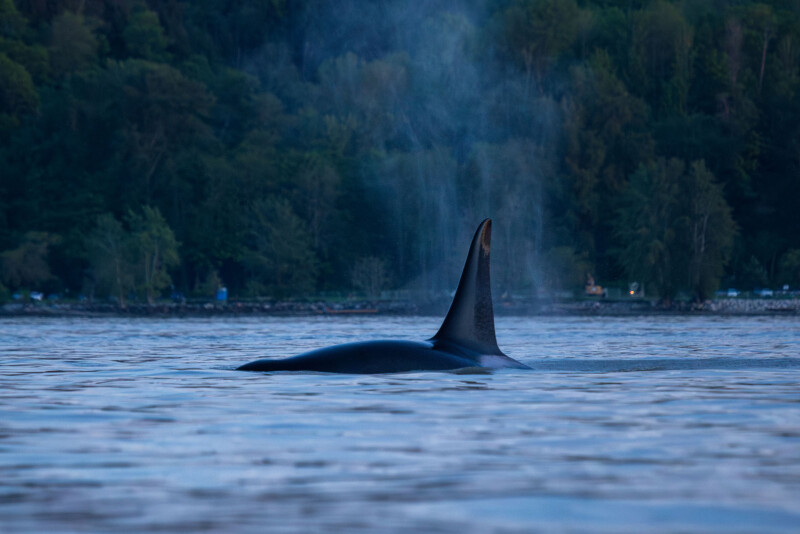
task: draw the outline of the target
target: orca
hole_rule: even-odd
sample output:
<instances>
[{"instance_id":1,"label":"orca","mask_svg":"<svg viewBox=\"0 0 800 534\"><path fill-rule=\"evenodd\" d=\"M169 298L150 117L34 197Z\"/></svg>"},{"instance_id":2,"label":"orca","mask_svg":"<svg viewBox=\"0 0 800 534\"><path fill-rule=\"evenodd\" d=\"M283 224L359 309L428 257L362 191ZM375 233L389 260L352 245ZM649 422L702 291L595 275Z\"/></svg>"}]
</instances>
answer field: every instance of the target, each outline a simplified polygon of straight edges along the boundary
<instances>
[{"instance_id":1,"label":"orca","mask_svg":"<svg viewBox=\"0 0 800 534\"><path fill-rule=\"evenodd\" d=\"M266 372L273 371L304 371L355 374L399 373L417 371L441 371L471 368L508 368L529 369L529 367L505 355L499 348L496 341L490 283L490 255L491 219L486 219L479 226L472 241L458 287L448 312L439 330L433 337L424 341L382 340L347 343L314 350L284 359L262 359L239 366L237 370Z\"/></svg>"}]
</instances>

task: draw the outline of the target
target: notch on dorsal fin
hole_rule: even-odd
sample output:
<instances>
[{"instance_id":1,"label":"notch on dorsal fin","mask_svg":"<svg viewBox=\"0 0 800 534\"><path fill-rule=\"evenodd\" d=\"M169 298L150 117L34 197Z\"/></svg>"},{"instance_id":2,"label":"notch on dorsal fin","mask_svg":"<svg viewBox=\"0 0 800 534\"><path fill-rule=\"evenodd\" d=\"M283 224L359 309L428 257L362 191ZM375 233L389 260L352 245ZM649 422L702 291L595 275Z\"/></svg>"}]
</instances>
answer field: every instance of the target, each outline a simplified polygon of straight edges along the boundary
<instances>
[{"instance_id":1,"label":"notch on dorsal fin","mask_svg":"<svg viewBox=\"0 0 800 534\"><path fill-rule=\"evenodd\" d=\"M485 354L503 355L496 343L490 281L490 257L491 219L486 219L479 226L472 241L457 290L449 310L439 330L432 340L451 341L472 350Z\"/></svg>"}]
</instances>

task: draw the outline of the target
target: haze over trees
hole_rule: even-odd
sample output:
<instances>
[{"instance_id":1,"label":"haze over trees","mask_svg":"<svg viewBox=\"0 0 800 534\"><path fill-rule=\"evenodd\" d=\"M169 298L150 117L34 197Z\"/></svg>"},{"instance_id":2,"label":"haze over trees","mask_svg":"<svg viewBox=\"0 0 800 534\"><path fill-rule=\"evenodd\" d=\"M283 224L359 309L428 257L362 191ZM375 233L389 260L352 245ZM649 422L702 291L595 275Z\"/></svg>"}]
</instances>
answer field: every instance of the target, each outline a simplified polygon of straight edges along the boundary
<instances>
[{"instance_id":1,"label":"haze over trees","mask_svg":"<svg viewBox=\"0 0 800 534\"><path fill-rule=\"evenodd\" d=\"M77 1L0 0L0 296L23 290L154 300L172 285L187 294L208 296L222 283L235 295L289 297L356 289L375 297L381 289L449 290L454 286L470 234L483 216L495 217L493 273L496 290L526 294L581 286L588 271L604 286L639 281L668 301L682 292L703 300L722 283L744 289L800 283L800 5L793 0L751 1L473 0L416 2L356 0L270 1Z\"/></svg>"}]
</instances>

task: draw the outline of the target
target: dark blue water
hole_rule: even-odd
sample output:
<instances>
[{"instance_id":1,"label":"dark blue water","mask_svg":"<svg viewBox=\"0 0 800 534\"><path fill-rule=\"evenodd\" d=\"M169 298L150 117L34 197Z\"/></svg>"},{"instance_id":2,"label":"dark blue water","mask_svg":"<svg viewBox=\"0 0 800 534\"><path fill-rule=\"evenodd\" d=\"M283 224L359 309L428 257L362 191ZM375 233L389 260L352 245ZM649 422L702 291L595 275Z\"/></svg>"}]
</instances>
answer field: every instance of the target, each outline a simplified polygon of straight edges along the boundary
<instances>
[{"instance_id":1,"label":"dark blue water","mask_svg":"<svg viewBox=\"0 0 800 534\"><path fill-rule=\"evenodd\" d=\"M0 532L118 532L127 531L300 532L418 531L431 532L800 532L800 318L499 318L497 326L499 345L510 355L530 365L534 371L505 370L489 374L419 373L379 376L234 372L234 366L260 357L288 355L338 342L388 337L419 340L435 332L440 318L318 318L263 319L4 319L0 321Z\"/></svg>"}]
</instances>

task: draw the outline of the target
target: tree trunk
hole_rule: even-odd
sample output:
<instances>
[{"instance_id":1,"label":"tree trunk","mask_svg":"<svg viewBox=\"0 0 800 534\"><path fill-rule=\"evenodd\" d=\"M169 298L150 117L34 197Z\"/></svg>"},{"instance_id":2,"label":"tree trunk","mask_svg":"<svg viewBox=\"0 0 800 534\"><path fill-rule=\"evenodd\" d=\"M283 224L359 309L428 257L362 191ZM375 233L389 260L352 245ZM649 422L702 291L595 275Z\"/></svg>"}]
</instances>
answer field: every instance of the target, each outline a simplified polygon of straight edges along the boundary
<instances>
[{"instance_id":1,"label":"tree trunk","mask_svg":"<svg viewBox=\"0 0 800 534\"><path fill-rule=\"evenodd\" d=\"M119 300L121 308L125 308L124 294L124 290L122 282L120 259L117 257L115 260L115 267L117 282L119 290Z\"/></svg>"},{"instance_id":2,"label":"tree trunk","mask_svg":"<svg viewBox=\"0 0 800 534\"><path fill-rule=\"evenodd\" d=\"M759 78L758 89L759 94L761 93L765 68L766 54L767 54L768 44L770 37L769 33L769 28L765 27L764 33L764 37L762 53L762 58L761 62Z\"/></svg>"}]
</instances>

